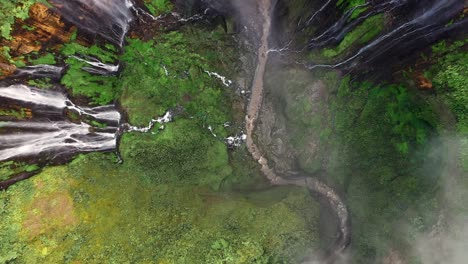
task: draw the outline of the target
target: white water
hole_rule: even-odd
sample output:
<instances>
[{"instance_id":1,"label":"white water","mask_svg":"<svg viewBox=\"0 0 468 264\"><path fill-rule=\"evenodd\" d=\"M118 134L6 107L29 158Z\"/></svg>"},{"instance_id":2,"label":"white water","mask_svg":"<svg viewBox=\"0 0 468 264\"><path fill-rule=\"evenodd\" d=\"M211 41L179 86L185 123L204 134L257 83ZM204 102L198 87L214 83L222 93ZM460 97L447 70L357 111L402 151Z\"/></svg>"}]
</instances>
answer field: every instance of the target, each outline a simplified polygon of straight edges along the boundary
<instances>
[{"instance_id":1,"label":"white water","mask_svg":"<svg viewBox=\"0 0 468 264\"><path fill-rule=\"evenodd\" d=\"M26 76L37 77L46 77L51 78L60 79L64 70L64 67L56 66L52 65L40 64L41 65L28 66L21 68L17 69L15 73L15 77L22 77Z\"/></svg>"},{"instance_id":2,"label":"white water","mask_svg":"<svg viewBox=\"0 0 468 264\"><path fill-rule=\"evenodd\" d=\"M27 86L25 85L13 85L6 87L0 87L0 98L5 98L38 106L53 108L60 110L68 109L69 110L74 110L81 115L92 117L101 121L117 124L120 122L121 115L112 105L95 107L81 107L77 106L72 102L62 93L57 91L45 90Z\"/></svg>"},{"instance_id":3,"label":"white water","mask_svg":"<svg viewBox=\"0 0 468 264\"><path fill-rule=\"evenodd\" d=\"M50 158L54 158L64 155L72 155L76 153L80 153L98 151L108 151L116 148L116 134L111 132L93 132L90 125L83 123L77 124L65 121L32 122L23 121L19 122L6 122L0 123L1 128L15 129L17 132L13 134L0 135L0 161L21 157L38 156L42 154L48 154Z\"/></svg>"},{"instance_id":4,"label":"white water","mask_svg":"<svg viewBox=\"0 0 468 264\"><path fill-rule=\"evenodd\" d=\"M21 157L27 157L45 155L52 158L79 153L98 151L107 151L115 149L117 145L118 129L121 117L120 113L112 105L96 107L79 107L72 103L63 93L56 91L43 90L23 85L13 85L6 87L0 87L0 98L12 100L27 105L33 109L33 117L36 110L41 113L41 109L55 109L50 111L59 116L59 120L41 119L33 119L25 121L0 122L0 129L7 129L6 134L0 134L0 161ZM108 125L105 129L95 128L85 123L72 123L65 115L65 110L74 111L83 117L91 117Z\"/></svg>"},{"instance_id":5,"label":"white water","mask_svg":"<svg viewBox=\"0 0 468 264\"><path fill-rule=\"evenodd\" d=\"M229 87L233 82L226 77L219 74L220 73L212 72L205 70L204 72L208 74L210 77L214 77L222 81L223 85L227 87Z\"/></svg>"},{"instance_id":6,"label":"white water","mask_svg":"<svg viewBox=\"0 0 468 264\"><path fill-rule=\"evenodd\" d=\"M167 111L164 116L160 117L156 119L152 119L149 123L147 127L139 127L133 126L127 123L122 125L124 129L124 132L136 132L147 133L158 123L162 125L166 123L170 122L173 120L173 116L171 112L172 111ZM160 128L164 128L163 126Z\"/></svg>"},{"instance_id":7,"label":"white water","mask_svg":"<svg viewBox=\"0 0 468 264\"><path fill-rule=\"evenodd\" d=\"M5 98L11 99L22 102L27 102L32 104L46 106L56 108L64 108L68 105L66 103L68 99L63 94L59 92L46 90L42 90L35 88L29 87L25 85L12 85L7 87L0 87L0 97Z\"/></svg>"},{"instance_id":8,"label":"white water","mask_svg":"<svg viewBox=\"0 0 468 264\"><path fill-rule=\"evenodd\" d=\"M444 27L447 31L450 28L443 25L458 12L461 7L458 0L445 0L443 1L436 1L425 10L414 16L412 20L402 24L394 29L372 41L368 44L361 48L353 55L342 61L335 64L317 64L308 66L309 69L320 68L337 68L348 64L352 66L354 64L359 60L369 61L378 56L400 45L403 45L422 38L430 39L430 36L444 32ZM389 2L393 4L394 2L399 3L399 1L394 0Z\"/></svg>"},{"instance_id":9,"label":"white water","mask_svg":"<svg viewBox=\"0 0 468 264\"><path fill-rule=\"evenodd\" d=\"M66 19L78 27L91 33L99 35L112 42L122 46L125 35L128 31L130 22L134 19L131 10L134 5L132 1L128 0L49 0L64 17Z\"/></svg>"},{"instance_id":10,"label":"white water","mask_svg":"<svg viewBox=\"0 0 468 264\"><path fill-rule=\"evenodd\" d=\"M69 56L80 61L84 62L92 67L83 67L82 69L90 73L101 75L108 75L117 73L120 67L120 65L119 64L115 65L110 64L106 64L102 62L95 58L87 56L87 60L80 57L76 56L72 55L74 56Z\"/></svg>"}]
</instances>

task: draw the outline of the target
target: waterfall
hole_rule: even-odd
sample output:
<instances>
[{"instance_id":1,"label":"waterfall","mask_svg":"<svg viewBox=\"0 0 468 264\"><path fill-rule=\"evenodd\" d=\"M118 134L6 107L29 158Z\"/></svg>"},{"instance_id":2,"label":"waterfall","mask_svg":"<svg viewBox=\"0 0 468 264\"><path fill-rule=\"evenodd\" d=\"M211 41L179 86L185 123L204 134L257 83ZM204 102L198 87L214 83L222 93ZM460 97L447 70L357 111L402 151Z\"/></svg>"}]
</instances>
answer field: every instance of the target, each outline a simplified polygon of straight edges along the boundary
<instances>
[{"instance_id":1,"label":"waterfall","mask_svg":"<svg viewBox=\"0 0 468 264\"><path fill-rule=\"evenodd\" d=\"M122 47L125 35L128 31L130 22L134 19L131 10L133 7L133 3L129 0L50 0L50 2L64 18L79 28L102 37Z\"/></svg>"},{"instance_id":2,"label":"waterfall","mask_svg":"<svg viewBox=\"0 0 468 264\"><path fill-rule=\"evenodd\" d=\"M28 66L21 68L17 69L14 75L14 77L18 77L18 78L22 77L43 78L59 79L61 78L64 71L64 67L56 66L52 65L40 64L41 65Z\"/></svg>"},{"instance_id":3,"label":"waterfall","mask_svg":"<svg viewBox=\"0 0 468 264\"><path fill-rule=\"evenodd\" d=\"M84 67L82 68L83 70L93 74L102 75L111 75L117 73L120 67L119 63L115 65L110 64L106 64L93 57L82 55L86 57L86 59L81 58L77 56L70 56L91 66L89 67Z\"/></svg>"},{"instance_id":4,"label":"waterfall","mask_svg":"<svg viewBox=\"0 0 468 264\"><path fill-rule=\"evenodd\" d=\"M13 101L31 108L33 113L33 119L25 121L16 121L0 122L0 129L4 132L0 134L0 161L8 160L21 157L45 156L51 159L70 156L80 153L99 151L110 151L116 149L121 115L112 105L95 107L81 107L74 104L62 93L58 91L43 90L23 85L13 85L6 87L0 87L0 99ZM84 122L85 118L101 122L106 128L96 128ZM67 117L67 111L73 111L79 115L79 120L74 122ZM42 112L44 118L39 117Z\"/></svg>"},{"instance_id":5,"label":"waterfall","mask_svg":"<svg viewBox=\"0 0 468 264\"><path fill-rule=\"evenodd\" d=\"M429 3L424 2L411 19L397 26L386 33L373 40L346 59L335 64L312 64L308 66L309 69L320 68L331 68L346 67L351 68L356 65L369 63L378 59L384 55L395 54L400 54L412 47L422 43L429 43L437 39L440 35L456 28L464 28L468 22L466 18L460 21L449 23L453 18L463 10L463 1L457 0L447 0L445 1L433 1ZM343 30L332 30L340 33L338 37L342 37L352 29L352 26ZM392 0L388 2L388 7L400 6L401 2ZM323 36L319 36L318 38L314 39L309 43L309 47L313 47L315 41ZM379 9L379 12L388 10L385 3L379 6L387 8Z\"/></svg>"},{"instance_id":6,"label":"waterfall","mask_svg":"<svg viewBox=\"0 0 468 264\"><path fill-rule=\"evenodd\" d=\"M68 121L50 121L37 122L24 121L14 122L6 122L0 123L0 128L10 130L20 131L13 134L0 135L0 161L9 160L13 158L45 155L52 159L64 156L68 156L80 153L98 151L108 151L116 149L116 138L115 133L111 133L113 129L117 132L117 128L113 128L106 131L101 132L93 131L91 126L85 123L76 124Z\"/></svg>"}]
</instances>

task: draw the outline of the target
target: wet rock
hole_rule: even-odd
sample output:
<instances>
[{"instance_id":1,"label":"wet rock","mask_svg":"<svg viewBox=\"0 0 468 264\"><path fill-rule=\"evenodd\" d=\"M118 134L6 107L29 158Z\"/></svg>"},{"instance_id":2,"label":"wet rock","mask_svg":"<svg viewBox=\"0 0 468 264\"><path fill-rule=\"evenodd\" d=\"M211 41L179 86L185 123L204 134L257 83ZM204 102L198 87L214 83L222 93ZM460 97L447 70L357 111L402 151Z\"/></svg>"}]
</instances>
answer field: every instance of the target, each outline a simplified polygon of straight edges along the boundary
<instances>
[{"instance_id":1,"label":"wet rock","mask_svg":"<svg viewBox=\"0 0 468 264\"><path fill-rule=\"evenodd\" d=\"M60 15L53 12L45 5L37 3L30 7L29 18L24 21L18 21L15 25L11 40L0 40L0 46L6 46L10 48L10 55L14 58L36 51L41 51L47 46L52 46L68 41L74 28L66 25L63 21ZM2 58L0 55L0 71L4 74L0 74L0 79L13 74L16 68L8 58Z\"/></svg>"},{"instance_id":2,"label":"wet rock","mask_svg":"<svg viewBox=\"0 0 468 264\"><path fill-rule=\"evenodd\" d=\"M258 144L262 151L270 162L270 166L274 168L279 174L284 173L290 170L294 167L294 158L295 154L293 149L291 148L291 144L287 132L286 123L286 119L284 115L277 112L270 97L265 96L259 117L259 120L255 134L258 140Z\"/></svg>"},{"instance_id":3,"label":"wet rock","mask_svg":"<svg viewBox=\"0 0 468 264\"><path fill-rule=\"evenodd\" d=\"M310 173L316 172L326 167L326 139L323 141L323 131L328 128L326 122L328 115L327 103L329 94L326 84L322 80L312 77L306 72L294 69L286 70L281 73L270 72L267 87L268 91L264 98L256 133L263 152L273 164L274 169L280 173L285 173L292 170L304 170Z\"/></svg>"},{"instance_id":4,"label":"wet rock","mask_svg":"<svg viewBox=\"0 0 468 264\"><path fill-rule=\"evenodd\" d=\"M43 44L49 41L53 38L60 42L64 42L68 41L71 35L71 28L66 28L66 26L59 15L53 12L46 6L42 4L36 4L31 7L29 14L30 18L25 21L20 23L34 28L34 30L29 31L29 30L18 27L17 28L13 35L13 40L8 44L13 52L18 55L27 54L33 51L39 51L42 47Z\"/></svg>"},{"instance_id":5,"label":"wet rock","mask_svg":"<svg viewBox=\"0 0 468 264\"><path fill-rule=\"evenodd\" d=\"M12 74L16 71L16 66L12 64L9 63L8 60L5 59L0 56L0 79L7 77L5 76L9 76Z\"/></svg>"}]
</instances>

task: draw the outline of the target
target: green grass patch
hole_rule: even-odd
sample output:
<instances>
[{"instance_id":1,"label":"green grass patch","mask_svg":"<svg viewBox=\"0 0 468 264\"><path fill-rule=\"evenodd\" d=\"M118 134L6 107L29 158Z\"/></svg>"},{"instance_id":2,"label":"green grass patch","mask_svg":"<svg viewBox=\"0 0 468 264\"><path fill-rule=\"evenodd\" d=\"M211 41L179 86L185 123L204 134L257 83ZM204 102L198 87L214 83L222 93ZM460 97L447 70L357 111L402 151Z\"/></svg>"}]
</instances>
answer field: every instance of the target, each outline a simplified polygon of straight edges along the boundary
<instances>
[{"instance_id":1,"label":"green grass patch","mask_svg":"<svg viewBox=\"0 0 468 264\"><path fill-rule=\"evenodd\" d=\"M3 261L14 261L22 263L35 263L39 262L56 263L83 261L87 263L101 263L111 261L122 263L140 263L154 261L158 263L273 263L298 262L310 248L317 248L318 232L314 227L318 220L317 215L318 206L305 189L289 188L277 188L262 196L260 205L259 191L248 197L230 192L218 193L205 187L188 184L167 184L148 181L146 176L130 165L118 166L108 154L92 154L77 158L71 165L49 168L28 181L19 183L0 195L0 215L2 219L0 255ZM192 173L200 172L195 168Z\"/></svg>"}]
</instances>

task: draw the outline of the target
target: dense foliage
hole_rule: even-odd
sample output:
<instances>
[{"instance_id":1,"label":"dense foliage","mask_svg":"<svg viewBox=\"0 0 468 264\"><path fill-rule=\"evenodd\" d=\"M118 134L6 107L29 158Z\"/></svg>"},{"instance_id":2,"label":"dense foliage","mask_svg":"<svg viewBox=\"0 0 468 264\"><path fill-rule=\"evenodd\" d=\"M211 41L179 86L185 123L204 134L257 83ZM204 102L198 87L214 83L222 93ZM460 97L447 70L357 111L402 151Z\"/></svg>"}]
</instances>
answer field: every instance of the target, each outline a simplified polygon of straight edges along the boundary
<instances>
[{"instance_id":1,"label":"dense foliage","mask_svg":"<svg viewBox=\"0 0 468 264\"><path fill-rule=\"evenodd\" d=\"M69 66L61 82L74 98L87 98L91 104L101 105L117 101L128 115L128 120L135 125L146 125L151 119L164 114L169 108L177 111L176 121L164 125L164 130L158 125L148 133L125 133L119 144L124 164L117 164L116 155L99 153L80 156L68 165L49 167L29 181L22 182L0 193L0 263L52 263L82 261L89 263L118 262L144 263L152 261L158 263L280 263L299 260L312 248L317 248L318 234L316 229L318 206L305 189L285 188L240 194L232 191L232 187L247 189L266 186L243 148L229 154L223 139L230 131L222 125L232 119L231 101L234 96L232 88L223 86L221 81L205 72L216 71L223 75L227 72L235 72L238 58L232 37L217 29L210 31L196 27L189 27L178 32L163 34L149 41L129 38L121 55L110 45L85 45L74 37L71 42L63 45L58 56L33 54L27 61L32 64L64 62ZM120 61L122 68L118 74L110 76L92 75L82 69L88 65L72 56L87 59L91 57L108 64L115 64ZM37 169L36 165L1 163L0 172L7 172L6 177L20 171L29 171ZM27 81L28 83L47 88L50 82L42 78ZM159 5L168 1L151 1L159 11L150 10L156 15L165 10Z\"/></svg>"},{"instance_id":2,"label":"dense foliage","mask_svg":"<svg viewBox=\"0 0 468 264\"><path fill-rule=\"evenodd\" d=\"M128 111L131 123L144 124L156 114L162 114L167 110L179 106L183 107L188 115L203 118L203 122L208 122L212 125L221 124L229 120L226 114L226 97L227 91L223 91L219 84L219 80L214 79L203 71L210 70L206 59L188 49L190 43L187 43L187 39L182 33L174 32L166 35L156 43L154 41L144 42L138 39L130 40L126 52L122 57L123 62L128 64L122 74L122 85L123 89L122 104ZM147 104L141 104L141 100L150 99Z\"/></svg>"},{"instance_id":3,"label":"dense foliage","mask_svg":"<svg viewBox=\"0 0 468 264\"><path fill-rule=\"evenodd\" d=\"M310 229L316 221L317 206L306 190L288 189L260 192L244 195L228 192L220 193L203 186L202 179L191 178L191 184L181 183L173 184L156 182L151 178L159 172L148 171L144 176L139 168L134 166L129 156L125 165L115 164L111 154L93 154L80 157L69 165L50 168L31 180L23 182L0 194L0 214L2 218L0 233L0 263L51 263L81 261L88 263L119 262L144 263L149 262L166 263L282 263L299 258L309 248L317 244L316 230ZM166 179L174 176L170 171L164 171ZM204 173L196 168L191 173Z\"/></svg>"},{"instance_id":4,"label":"dense foliage","mask_svg":"<svg viewBox=\"0 0 468 264\"><path fill-rule=\"evenodd\" d=\"M232 121L234 92L206 71L234 78L237 73L239 53L232 37L219 28L212 29L189 26L172 33L165 32L148 41L129 37L122 51L105 44L86 45L73 36L70 43L61 46L59 54L33 52L23 58L29 64L68 64L67 71L61 82L75 99L84 98L96 106L117 102L132 125L146 126L149 120L162 115L169 109L177 111L174 122L154 127L149 133L127 133L122 136L119 147L124 164L118 164L114 153L81 155L69 164L49 167L29 181L22 182L0 193L0 263L56 263L80 261L88 263L298 263L308 251L319 247L318 229L325 225L318 222L318 206L305 189L289 188L268 189L258 173L258 167L242 148L229 153L222 139L234 131L222 126L227 121ZM466 88L468 67L467 42L463 41L442 41L420 57L416 68L431 85L429 91L418 90L413 79L414 69L403 70L403 79L384 81L366 81L356 74L340 76L336 71L315 70L311 72L298 67L280 67L271 71L266 81L267 96L274 104L275 122L284 122L283 147L291 148L297 170L319 177L342 193L351 212L352 226L351 263L376 263L395 249L412 264L421 262L411 249L421 234L430 233L439 220L442 211L466 219L468 157L468 92ZM352 30L337 44L310 52L308 56L316 62L338 61L380 34L386 25L385 17L381 14L370 16ZM28 8L36 1L16 0L0 2L0 36L9 40L15 20L27 18ZM95 58L107 64L121 63L121 71L111 76L93 75L83 70L87 63L72 57ZM39 170L37 165L10 161L0 163L0 181L18 172ZM172 4L166 0L145 0L146 7L155 16L172 11ZM27 119L32 114L23 108L1 109L0 115L13 120ZM362 0L338 0L335 8L343 12L367 2ZM48 89L53 81L43 78L26 81L31 85ZM367 8L357 8L349 19L354 19ZM298 0L290 13L303 12ZM444 191L448 177L451 181L449 196ZM9 47L1 47L4 57L9 59ZM321 243L326 244L327 236L322 234Z\"/></svg>"},{"instance_id":5,"label":"dense foliage","mask_svg":"<svg viewBox=\"0 0 468 264\"><path fill-rule=\"evenodd\" d=\"M117 63L116 61L117 57L115 53L115 48L109 44L102 48L95 45L88 47L83 46L75 42L71 42L64 45L61 51L61 54L66 57L65 61L69 66L67 72L60 81L66 87L71 89L73 95L78 95L85 96L91 99L93 103L102 105L107 104L118 98L120 92L116 76L102 76L90 74L82 69L84 67L89 65L73 56L83 57L89 60L86 56L97 59L104 63L111 64Z\"/></svg>"}]
</instances>

